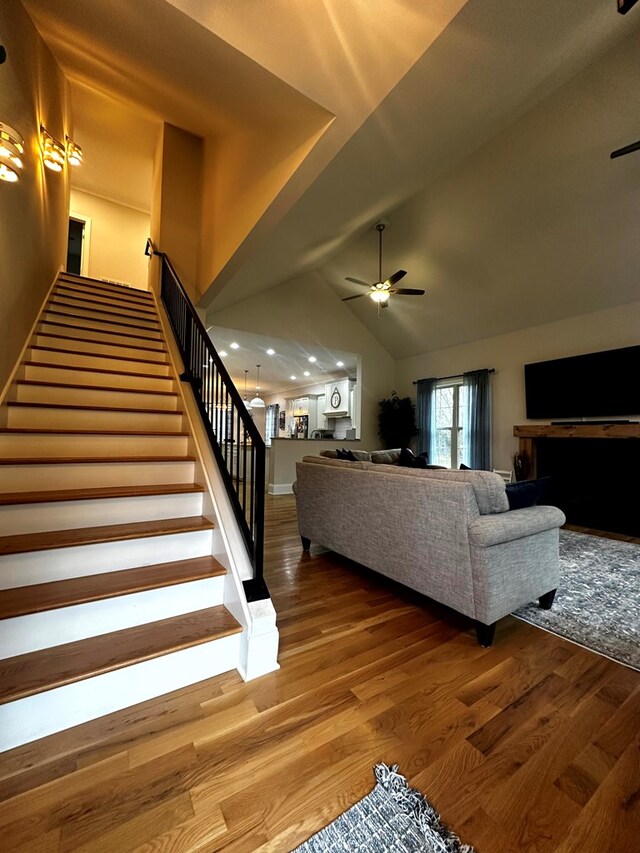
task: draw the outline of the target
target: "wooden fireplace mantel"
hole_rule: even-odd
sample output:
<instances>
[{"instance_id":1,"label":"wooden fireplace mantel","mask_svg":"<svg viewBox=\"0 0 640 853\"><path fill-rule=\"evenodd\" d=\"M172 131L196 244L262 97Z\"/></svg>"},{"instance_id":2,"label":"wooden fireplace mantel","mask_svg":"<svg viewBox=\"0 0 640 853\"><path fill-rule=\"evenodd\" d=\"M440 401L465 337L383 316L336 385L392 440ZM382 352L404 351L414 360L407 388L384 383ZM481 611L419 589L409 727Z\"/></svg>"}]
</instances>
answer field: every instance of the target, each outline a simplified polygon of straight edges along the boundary
<instances>
[{"instance_id":1,"label":"wooden fireplace mantel","mask_svg":"<svg viewBox=\"0 0 640 853\"><path fill-rule=\"evenodd\" d=\"M533 477L537 476L537 440L551 438L569 439L573 438L594 439L640 439L640 423L619 423L597 424L585 422L580 424L532 424L514 425L513 430L513 435L519 439L519 454L528 459L528 476Z\"/></svg>"},{"instance_id":2,"label":"wooden fireplace mantel","mask_svg":"<svg viewBox=\"0 0 640 853\"><path fill-rule=\"evenodd\" d=\"M592 424L585 422L580 424L534 424L514 425L513 430L514 436L523 439L552 438L640 438L640 423L622 423Z\"/></svg>"}]
</instances>

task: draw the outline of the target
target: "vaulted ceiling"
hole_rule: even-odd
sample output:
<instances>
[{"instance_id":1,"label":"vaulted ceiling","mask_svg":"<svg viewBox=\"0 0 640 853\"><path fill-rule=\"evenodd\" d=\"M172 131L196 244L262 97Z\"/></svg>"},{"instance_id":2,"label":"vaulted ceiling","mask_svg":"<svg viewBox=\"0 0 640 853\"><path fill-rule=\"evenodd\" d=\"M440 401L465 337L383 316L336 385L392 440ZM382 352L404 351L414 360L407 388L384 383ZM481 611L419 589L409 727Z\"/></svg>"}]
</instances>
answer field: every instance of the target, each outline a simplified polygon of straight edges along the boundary
<instances>
[{"instance_id":1,"label":"vaulted ceiling","mask_svg":"<svg viewBox=\"0 0 640 853\"><path fill-rule=\"evenodd\" d=\"M260 0L136 0L135 4L120 0L24 0L25 6L79 93L91 88L95 98L120 100L151 122L166 121L203 136L219 137L240 132L310 140L303 161L287 178L222 267L202 301L215 322L215 313L314 268L341 298L358 292L343 279L347 274L374 281L377 267L375 221L386 218L385 270L408 269L405 286L427 289L425 297L396 298L380 317L367 297L346 303L394 357L400 357L638 298L631 228L636 225L640 188L640 154L610 162L608 152L640 136L640 5L623 17L616 13L615 0L583 0L579 3L527 0L505 6L500 0L386 0L385 4L363 0Z\"/></svg>"}]
</instances>

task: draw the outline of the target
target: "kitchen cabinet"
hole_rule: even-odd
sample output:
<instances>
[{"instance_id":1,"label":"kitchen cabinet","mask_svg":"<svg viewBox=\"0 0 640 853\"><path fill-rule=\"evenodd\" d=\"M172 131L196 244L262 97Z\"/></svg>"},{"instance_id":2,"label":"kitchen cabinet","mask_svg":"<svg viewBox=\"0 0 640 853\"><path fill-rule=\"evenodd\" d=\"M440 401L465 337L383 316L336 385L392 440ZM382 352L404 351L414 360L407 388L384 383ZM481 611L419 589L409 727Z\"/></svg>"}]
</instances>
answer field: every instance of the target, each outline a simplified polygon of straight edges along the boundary
<instances>
[{"instance_id":1,"label":"kitchen cabinet","mask_svg":"<svg viewBox=\"0 0 640 853\"><path fill-rule=\"evenodd\" d=\"M325 411L325 401L326 397L324 394L317 397L317 419L315 428L324 430L328 429L327 419L324 413Z\"/></svg>"}]
</instances>

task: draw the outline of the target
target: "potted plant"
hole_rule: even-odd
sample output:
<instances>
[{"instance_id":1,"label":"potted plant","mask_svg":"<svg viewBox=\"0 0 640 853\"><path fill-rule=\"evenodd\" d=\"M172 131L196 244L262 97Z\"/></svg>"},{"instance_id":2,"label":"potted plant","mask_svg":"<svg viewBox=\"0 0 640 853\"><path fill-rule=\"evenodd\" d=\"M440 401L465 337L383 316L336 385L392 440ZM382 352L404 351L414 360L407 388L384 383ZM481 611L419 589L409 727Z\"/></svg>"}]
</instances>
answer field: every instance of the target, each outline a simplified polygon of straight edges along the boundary
<instances>
[{"instance_id":1,"label":"potted plant","mask_svg":"<svg viewBox=\"0 0 640 853\"><path fill-rule=\"evenodd\" d=\"M390 398L379 401L378 427L378 434L387 449L408 447L412 438L418 434L418 430L416 426L415 407L410 397L399 398L394 390Z\"/></svg>"}]
</instances>

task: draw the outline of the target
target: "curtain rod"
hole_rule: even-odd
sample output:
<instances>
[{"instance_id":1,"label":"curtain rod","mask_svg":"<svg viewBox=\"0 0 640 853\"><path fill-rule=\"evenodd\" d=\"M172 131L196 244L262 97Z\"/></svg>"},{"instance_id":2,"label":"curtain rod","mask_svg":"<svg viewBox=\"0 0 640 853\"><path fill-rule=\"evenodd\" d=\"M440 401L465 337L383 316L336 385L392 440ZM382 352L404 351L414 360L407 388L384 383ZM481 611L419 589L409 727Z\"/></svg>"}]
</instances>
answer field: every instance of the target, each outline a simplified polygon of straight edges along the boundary
<instances>
[{"instance_id":1,"label":"curtain rod","mask_svg":"<svg viewBox=\"0 0 640 853\"><path fill-rule=\"evenodd\" d=\"M461 373L459 374L454 374L449 376L441 377L434 377L434 381L440 381L448 379L457 378L465 375ZM495 373L495 368L489 368L491 369L486 369L489 374ZM416 386L420 380L416 380L411 383ZM481 372L479 371L467 371L470 372Z\"/></svg>"}]
</instances>

